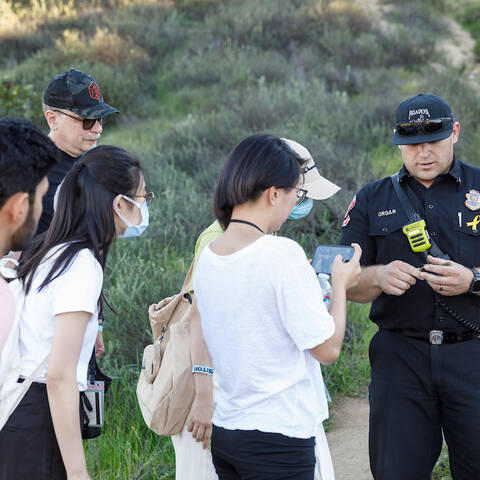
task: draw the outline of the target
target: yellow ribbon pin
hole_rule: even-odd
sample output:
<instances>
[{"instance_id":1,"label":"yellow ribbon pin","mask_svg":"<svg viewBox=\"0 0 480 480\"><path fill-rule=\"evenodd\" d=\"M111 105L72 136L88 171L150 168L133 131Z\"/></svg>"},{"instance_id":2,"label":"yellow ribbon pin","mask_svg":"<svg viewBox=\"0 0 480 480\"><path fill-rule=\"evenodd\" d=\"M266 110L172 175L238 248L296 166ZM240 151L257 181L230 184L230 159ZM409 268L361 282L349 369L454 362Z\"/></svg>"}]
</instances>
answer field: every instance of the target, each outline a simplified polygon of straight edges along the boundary
<instances>
[{"instance_id":1,"label":"yellow ribbon pin","mask_svg":"<svg viewBox=\"0 0 480 480\"><path fill-rule=\"evenodd\" d=\"M480 222L480 215L476 215L472 221L467 223L466 225L469 227L472 227L472 231L475 232L477 232L477 226Z\"/></svg>"}]
</instances>

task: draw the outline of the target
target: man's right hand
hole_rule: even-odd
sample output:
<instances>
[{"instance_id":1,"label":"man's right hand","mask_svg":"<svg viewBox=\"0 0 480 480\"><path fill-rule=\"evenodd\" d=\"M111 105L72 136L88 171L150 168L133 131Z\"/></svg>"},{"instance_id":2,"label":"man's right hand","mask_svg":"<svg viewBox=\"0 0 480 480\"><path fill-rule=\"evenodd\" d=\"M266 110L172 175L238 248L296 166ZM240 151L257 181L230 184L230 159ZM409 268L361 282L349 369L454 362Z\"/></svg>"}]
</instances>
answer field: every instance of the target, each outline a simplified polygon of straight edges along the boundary
<instances>
[{"instance_id":1,"label":"man's right hand","mask_svg":"<svg viewBox=\"0 0 480 480\"><path fill-rule=\"evenodd\" d=\"M409 264L399 260L396 260L386 265L377 266L377 276L378 287L386 294L399 296L405 293L409 288L415 284L417 279L422 279L421 272L416 268Z\"/></svg>"}]
</instances>

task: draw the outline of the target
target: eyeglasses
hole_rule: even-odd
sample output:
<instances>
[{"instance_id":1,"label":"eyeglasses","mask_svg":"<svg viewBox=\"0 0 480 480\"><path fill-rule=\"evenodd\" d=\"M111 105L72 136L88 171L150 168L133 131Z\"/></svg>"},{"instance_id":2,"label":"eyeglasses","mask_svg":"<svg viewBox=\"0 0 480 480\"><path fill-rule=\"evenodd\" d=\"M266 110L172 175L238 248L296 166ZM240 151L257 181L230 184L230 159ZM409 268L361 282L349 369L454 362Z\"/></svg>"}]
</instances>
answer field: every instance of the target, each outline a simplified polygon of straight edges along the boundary
<instances>
[{"instance_id":1,"label":"eyeglasses","mask_svg":"<svg viewBox=\"0 0 480 480\"><path fill-rule=\"evenodd\" d=\"M155 197L154 192L150 192L142 195L131 195L134 197L138 197L145 198L145 202L147 207L149 207Z\"/></svg>"},{"instance_id":2,"label":"eyeglasses","mask_svg":"<svg viewBox=\"0 0 480 480\"><path fill-rule=\"evenodd\" d=\"M78 118L74 116L60 110L52 109L54 111L62 114L81 122L83 122L83 129L86 130L90 130L95 124L98 120L99 126L103 126L105 122L105 118L88 119L90 118L81 119L83 118Z\"/></svg>"},{"instance_id":3,"label":"eyeglasses","mask_svg":"<svg viewBox=\"0 0 480 480\"><path fill-rule=\"evenodd\" d=\"M415 135L421 132L428 134L436 133L443 130L447 126L453 122L453 118L447 117L432 119L426 120L422 122L413 122L397 123L395 127L398 134L404 136L410 136Z\"/></svg>"},{"instance_id":4,"label":"eyeglasses","mask_svg":"<svg viewBox=\"0 0 480 480\"><path fill-rule=\"evenodd\" d=\"M296 204L298 205L304 202L308 193L307 190L300 188L294 187L297 191L297 197Z\"/></svg>"}]
</instances>

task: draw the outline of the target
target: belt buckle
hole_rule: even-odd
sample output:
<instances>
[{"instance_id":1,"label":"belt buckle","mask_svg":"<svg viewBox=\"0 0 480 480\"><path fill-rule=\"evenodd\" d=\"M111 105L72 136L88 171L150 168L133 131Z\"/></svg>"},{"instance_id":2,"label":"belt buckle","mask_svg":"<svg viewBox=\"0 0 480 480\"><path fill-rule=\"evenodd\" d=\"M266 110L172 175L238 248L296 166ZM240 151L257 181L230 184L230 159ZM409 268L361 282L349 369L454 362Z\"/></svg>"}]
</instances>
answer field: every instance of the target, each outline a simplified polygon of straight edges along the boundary
<instances>
[{"instance_id":1,"label":"belt buckle","mask_svg":"<svg viewBox=\"0 0 480 480\"><path fill-rule=\"evenodd\" d=\"M432 345L441 345L443 342L443 331L439 330L431 330L429 333L429 340Z\"/></svg>"}]
</instances>

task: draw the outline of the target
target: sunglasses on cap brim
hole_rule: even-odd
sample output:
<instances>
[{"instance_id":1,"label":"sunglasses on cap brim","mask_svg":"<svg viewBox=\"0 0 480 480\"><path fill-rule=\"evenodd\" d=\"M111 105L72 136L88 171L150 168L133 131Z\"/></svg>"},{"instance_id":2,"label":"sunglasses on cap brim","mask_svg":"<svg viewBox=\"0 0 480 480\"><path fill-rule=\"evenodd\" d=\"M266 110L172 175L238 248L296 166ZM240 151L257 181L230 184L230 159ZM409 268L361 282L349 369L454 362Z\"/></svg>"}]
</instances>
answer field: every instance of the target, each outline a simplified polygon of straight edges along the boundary
<instances>
[{"instance_id":1,"label":"sunglasses on cap brim","mask_svg":"<svg viewBox=\"0 0 480 480\"><path fill-rule=\"evenodd\" d=\"M408 122L398 123L395 125L396 131L399 135L405 136L409 136L416 135L420 133L431 134L439 132L443 130L447 127L453 124L453 118L447 117L442 117L444 118L431 119L420 122Z\"/></svg>"}]
</instances>

